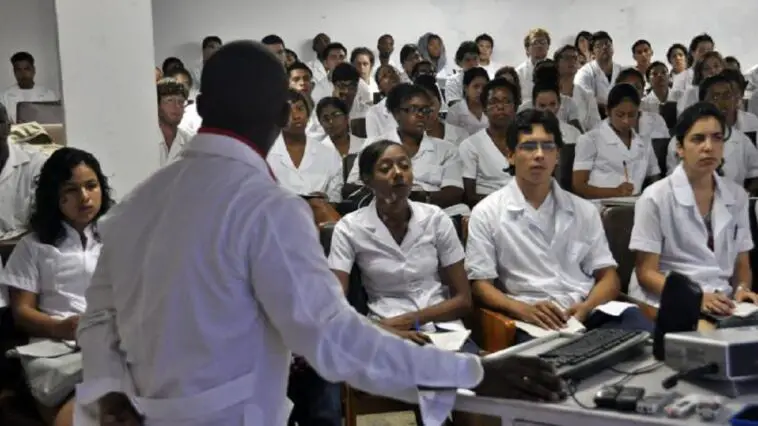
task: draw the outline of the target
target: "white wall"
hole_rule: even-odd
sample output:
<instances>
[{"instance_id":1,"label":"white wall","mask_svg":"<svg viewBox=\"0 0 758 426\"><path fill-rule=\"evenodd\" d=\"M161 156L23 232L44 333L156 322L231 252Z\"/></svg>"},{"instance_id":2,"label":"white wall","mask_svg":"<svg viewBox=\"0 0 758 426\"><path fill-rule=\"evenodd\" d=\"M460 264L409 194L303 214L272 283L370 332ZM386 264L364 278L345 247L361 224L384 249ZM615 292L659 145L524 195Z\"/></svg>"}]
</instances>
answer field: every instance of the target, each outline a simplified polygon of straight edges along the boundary
<instances>
[{"instance_id":1,"label":"white wall","mask_svg":"<svg viewBox=\"0 0 758 426\"><path fill-rule=\"evenodd\" d=\"M249 38L259 39L268 33L276 33L306 61L313 58L309 40L321 30L350 48L362 45L374 49L379 35L389 33L394 35L397 55L403 43L416 42L419 36L428 31L439 33L445 41L449 57L453 56L458 44L485 31L495 38L496 59L514 66L524 60L522 41L528 29L539 26L548 29L554 37L553 48L573 38L579 30L606 30L612 35L616 49L616 61L625 64L633 64L630 49L636 39L644 37L652 43L658 59L662 59L668 47L675 41L688 45L693 35L706 31L714 37L718 50L725 55L737 55L745 69L758 62L758 46L753 37L755 24L758 19L758 2L751 0L613 0L332 0L292 1L270 0L153 0L153 7L156 62L173 54L192 64L200 61L200 41L205 35L218 34L222 39Z\"/></svg>"}]
</instances>

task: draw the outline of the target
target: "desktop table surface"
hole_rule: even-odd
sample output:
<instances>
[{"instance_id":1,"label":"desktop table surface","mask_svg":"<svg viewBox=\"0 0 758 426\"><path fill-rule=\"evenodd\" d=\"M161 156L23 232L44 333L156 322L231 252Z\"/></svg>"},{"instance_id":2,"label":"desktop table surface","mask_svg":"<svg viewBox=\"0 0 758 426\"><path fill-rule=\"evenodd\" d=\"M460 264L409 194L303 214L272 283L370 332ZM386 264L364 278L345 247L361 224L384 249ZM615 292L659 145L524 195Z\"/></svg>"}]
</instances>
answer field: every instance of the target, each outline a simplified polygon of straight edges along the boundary
<instances>
[{"instance_id":1,"label":"desktop table surface","mask_svg":"<svg viewBox=\"0 0 758 426\"><path fill-rule=\"evenodd\" d=\"M724 425L729 424L729 419L749 403L758 403L758 385L752 383L750 391L744 391L738 398L729 398L714 392L712 387L716 382L700 384L682 380L669 391L675 391L683 395L696 394L720 397L724 407L713 421L705 422L696 414L680 419L667 418L664 414L647 415L606 410L595 408L593 400L595 393L604 386L616 384L626 377L623 386L644 387L646 395L665 391L662 386L662 381L675 373L671 368L658 362L652 357L651 348L646 348L645 354L585 379L578 384L574 397L570 397L560 403L551 404L478 397L467 391L460 391L456 403L456 410L502 417L502 425L515 426L575 426L650 425L686 425L701 424ZM566 340L558 339L549 343L539 344L525 348L513 347L497 353L504 355L510 354L531 355L541 352ZM642 373L630 375L622 373L631 373L638 371Z\"/></svg>"}]
</instances>

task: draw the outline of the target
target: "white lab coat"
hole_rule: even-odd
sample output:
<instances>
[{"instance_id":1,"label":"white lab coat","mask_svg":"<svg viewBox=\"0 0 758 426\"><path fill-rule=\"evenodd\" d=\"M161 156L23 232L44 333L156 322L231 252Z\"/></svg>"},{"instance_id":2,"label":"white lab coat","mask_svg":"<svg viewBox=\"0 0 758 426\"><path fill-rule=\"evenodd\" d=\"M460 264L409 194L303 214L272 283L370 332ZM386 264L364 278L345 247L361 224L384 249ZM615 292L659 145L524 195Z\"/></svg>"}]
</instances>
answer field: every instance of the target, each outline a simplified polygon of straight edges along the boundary
<instances>
[{"instance_id":1,"label":"white lab coat","mask_svg":"<svg viewBox=\"0 0 758 426\"><path fill-rule=\"evenodd\" d=\"M579 109L573 98L565 95L560 95L560 105L556 117L560 120L568 122L574 120L581 122ZM530 97L524 100L517 110L519 112L529 109L533 109L534 107L530 94Z\"/></svg>"},{"instance_id":2,"label":"white lab coat","mask_svg":"<svg viewBox=\"0 0 758 426\"><path fill-rule=\"evenodd\" d=\"M411 160L414 177L414 186L420 187L423 191L434 192L449 186L463 189L462 170L462 164L457 146L449 142L425 134L416 153ZM443 209L449 215L463 215L467 217L470 213L470 209L464 204L457 204ZM365 147L379 140L389 140L397 143L401 143L398 132L394 130L374 139L367 139ZM360 185L359 163L357 160L351 169L346 182L353 184Z\"/></svg>"},{"instance_id":3,"label":"white lab coat","mask_svg":"<svg viewBox=\"0 0 758 426\"><path fill-rule=\"evenodd\" d=\"M739 110L737 112L737 119L735 125L737 129L744 133L753 132L758 132L758 116L750 112Z\"/></svg>"},{"instance_id":4,"label":"white lab coat","mask_svg":"<svg viewBox=\"0 0 758 426\"><path fill-rule=\"evenodd\" d=\"M509 163L507 159L494 144L486 129L482 129L472 135L462 142L459 148L459 152L463 166L461 175L465 179L472 179L476 181L476 193L482 195L490 194L504 187L513 177L509 172Z\"/></svg>"},{"instance_id":5,"label":"white lab coat","mask_svg":"<svg viewBox=\"0 0 758 426\"><path fill-rule=\"evenodd\" d=\"M328 79L328 73L322 62L317 59L315 59L307 63L307 65L310 69L312 73L312 80L315 84L324 79Z\"/></svg>"},{"instance_id":6,"label":"white lab coat","mask_svg":"<svg viewBox=\"0 0 758 426\"><path fill-rule=\"evenodd\" d=\"M515 70L519 78L521 94L522 99L532 99L532 91L534 84L533 79L534 65L531 60L532 59L527 59L516 67Z\"/></svg>"},{"instance_id":7,"label":"white lab coat","mask_svg":"<svg viewBox=\"0 0 758 426\"><path fill-rule=\"evenodd\" d=\"M374 139L386 133L393 131L397 128L397 122L386 106L386 97L378 103L369 108L366 114L366 127L367 139Z\"/></svg>"},{"instance_id":8,"label":"white lab coat","mask_svg":"<svg viewBox=\"0 0 758 426\"><path fill-rule=\"evenodd\" d=\"M488 127L489 123L486 114L482 114L481 118L478 118L471 113L465 100L462 100L449 107L446 118L446 122L462 128L470 134L474 134L480 130Z\"/></svg>"},{"instance_id":9,"label":"white lab coat","mask_svg":"<svg viewBox=\"0 0 758 426\"><path fill-rule=\"evenodd\" d=\"M592 93L599 104L606 104L608 95L619 73L624 68L620 65L614 62L610 81L602 69L601 69L596 60L592 60L581 67L577 72L574 78L574 84L579 86Z\"/></svg>"},{"instance_id":10,"label":"white lab coat","mask_svg":"<svg viewBox=\"0 0 758 426\"><path fill-rule=\"evenodd\" d=\"M157 171L113 208L100 227L103 244L100 260L87 293L88 308L80 323L78 341L83 353L84 380L77 388L76 426L96 425L96 400L110 392L123 392L132 397L149 426L189 426L286 425L291 406L285 395L292 352L302 355L325 380L346 383L370 393L418 402L417 385L439 388L472 388L482 379L483 372L479 358L415 345L372 326L347 303L340 286L326 262L309 207L302 199L283 189L270 177L265 160L246 144L229 136L201 133L188 144L182 159ZM436 393L430 404L421 404L422 414L429 414L431 405L442 401L444 393ZM447 416L452 408L454 397L438 408Z\"/></svg>"},{"instance_id":11,"label":"white lab coat","mask_svg":"<svg viewBox=\"0 0 758 426\"><path fill-rule=\"evenodd\" d=\"M527 203L515 179L509 184L478 203L474 208L469 221L469 231L466 249L466 269L469 280L493 280L500 290L520 301L531 304L541 301L551 300L565 309L585 299L595 284L594 272L607 267L615 267L616 263L609 248L598 209L593 203L566 192L553 180L551 193L538 211Z\"/></svg>"},{"instance_id":12,"label":"white lab coat","mask_svg":"<svg viewBox=\"0 0 758 426\"><path fill-rule=\"evenodd\" d=\"M450 104L450 102L459 101L465 101L463 83L464 71L457 71L447 76L445 83L442 87L445 91L445 104Z\"/></svg>"},{"instance_id":13,"label":"white lab coat","mask_svg":"<svg viewBox=\"0 0 758 426\"><path fill-rule=\"evenodd\" d=\"M25 148L21 145L9 142L9 155L5 164L0 171L0 234L24 229L28 221L30 208L34 195L36 180L45 161L48 157L39 151Z\"/></svg>"},{"instance_id":14,"label":"white lab coat","mask_svg":"<svg viewBox=\"0 0 758 426\"><path fill-rule=\"evenodd\" d=\"M573 89L572 98L577 106L579 114L579 121L582 127L585 132L596 128L602 121L599 110L597 101L593 93L580 86L575 84Z\"/></svg>"},{"instance_id":15,"label":"white lab coat","mask_svg":"<svg viewBox=\"0 0 758 426\"><path fill-rule=\"evenodd\" d=\"M642 98L640 108L644 111L656 113L660 114L660 108L662 104L670 102L677 102L683 97L683 93L684 92L672 89L668 89L667 98L662 102L656 95L652 90Z\"/></svg>"},{"instance_id":16,"label":"white lab coat","mask_svg":"<svg viewBox=\"0 0 758 426\"><path fill-rule=\"evenodd\" d=\"M443 123L445 131L444 140L452 143L457 146L461 144L463 140L469 137L469 133L463 128L450 123L445 120Z\"/></svg>"},{"instance_id":17,"label":"white lab coat","mask_svg":"<svg viewBox=\"0 0 758 426\"><path fill-rule=\"evenodd\" d=\"M330 269L350 273L355 264L360 270L362 283L368 297L368 316L373 319L384 319L418 311L440 303L449 298L449 289L443 285L438 271L465 259L463 248L451 219L438 207L434 205L409 201L411 212L407 233L401 244L397 243L377 214L375 200L368 205L343 217L335 226L328 258ZM461 330L465 328L461 320L421 324L422 330L433 332L436 326L449 330Z\"/></svg>"},{"instance_id":18,"label":"white lab coat","mask_svg":"<svg viewBox=\"0 0 758 426\"><path fill-rule=\"evenodd\" d=\"M350 143L347 155L360 153L361 150L365 143L366 139L358 137L350 133ZM320 143L336 151L340 157L344 158L334 145L331 138L327 138Z\"/></svg>"},{"instance_id":19,"label":"white lab coat","mask_svg":"<svg viewBox=\"0 0 758 426\"><path fill-rule=\"evenodd\" d=\"M559 121L559 127L561 131L562 138L565 145L575 145L581 136L583 134L575 126L565 122L566 121Z\"/></svg>"},{"instance_id":20,"label":"white lab coat","mask_svg":"<svg viewBox=\"0 0 758 426\"><path fill-rule=\"evenodd\" d=\"M664 138L670 138L670 132L662 116L657 112L653 112L641 110L638 121L638 128L639 136L641 137L649 142L653 139Z\"/></svg>"},{"instance_id":21,"label":"white lab coat","mask_svg":"<svg viewBox=\"0 0 758 426\"><path fill-rule=\"evenodd\" d=\"M312 112L306 125L306 133L309 138L318 141L323 141L328 139L328 135L319 121L315 107ZM363 101L357 95L349 112L349 120L352 120L366 117L368 111L371 106L370 104Z\"/></svg>"},{"instance_id":22,"label":"white lab coat","mask_svg":"<svg viewBox=\"0 0 758 426\"><path fill-rule=\"evenodd\" d=\"M186 143L194 136L189 132L178 126L177 132L170 148L167 145L160 130L159 143L160 167L177 160Z\"/></svg>"},{"instance_id":23,"label":"white lab coat","mask_svg":"<svg viewBox=\"0 0 758 426\"><path fill-rule=\"evenodd\" d=\"M82 247L82 241L77 231L64 222L65 236L57 246L41 243L36 234L26 234L17 244L0 276L0 287L6 286L38 294L38 310L55 318L66 318L70 316L83 314L86 308L85 293L97 264L101 248L101 244L96 235L92 225L85 228L86 246Z\"/></svg>"},{"instance_id":24,"label":"white lab coat","mask_svg":"<svg viewBox=\"0 0 758 426\"><path fill-rule=\"evenodd\" d=\"M634 185L634 194L640 194L645 177L659 175L660 171L657 160L650 141L633 132L632 142L629 149L622 141L606 121L597 128L581 136L576 143L573 171L584 170L590 171L589 185L601 188L616 188L627 180Z\"/></svg>"},{"instance_id":25,"label":"white lab coat","mask_svg":"<svg viewBox=\"0 0 758 426\"><path fill-rule=\"evenodd\" d=\"M714 247L713 252L707 247L708 234L702 217L699 213L692 188L682 167L678 166L671 175L651 185L636 202L634 220L629 249L660 255L659 268L662 273L677 272L687 276L702 287L704 292L721 292L729 295L732 291L731 280L737 255L753 249L749 220L748 195L744 189L732 181L714 174L716 189L712 207L712 227ZM634 273L630 282L630 296L654 306L658 306L660 298L641 288Z\"/></svg>"},{"instance_id":26,"label":"white lab coat","mask_svg":"<svg viewBox=\"0 0 758 426\"><path fill-rule=\"evenodd\" d=\"M184 110L184 114L182 120L179 125L180 128L184 130L191 135L195 135L202 125L202 119L199 115L197 111L197 106L196 102L186 106Z\"/></svg>"},{"instance_id":27,"label":"white lab coat","mask_svg":"<svg viewBox=\"0 0 758 426\"><path fill-rule=\"evenodd\" d=\"M504 66L500 63L494 62L491 60L489 64L487 65L481 65L480 63L480 67L486 70L489 76L490 80L496 79L495 78L495 76L498 70Z\"/></svg>"},{"instance_id":28,"label":"white lab coat","mask_svg":"<svg viewBox=\"0 0 758 426\"><path fill-rule=\"evenodd\" d=\"M694 69L691 67L680 73L674 75L672 82L672 90L684 92L692 86L692 82L694 75Z\"/></svg>"},{"instance_id":29,"label":"white lab coat","mask_svg":"<svg viewBox=\"0 0 758 426\"><path fill-rule=\"evenodd\" d=\"M699 101L699 86L690 84L685 90L682 95L677 102L677 115L681 115L684 110L691 106L695 104Z\"/></svg>"},{"instance_id":30,"label":"white lab coat","mask_svg":"<svg viewBox=\"0 0 758 426\"><path fill-rule=\"evenodd\" d=\"M724 163L722 169L725 177L735 182L739 185L743 185L746 179L754 178L758 177L758 149L748 138L745 134L733 127L731 135L724 143L724 148L723 155ZM666 159L668 174L672 173L680 162L676 151L677 141L676 137L672 137L667 148L667 157Z\"/></svg>"},{"instance_id":31,"label":"white lab coat","mask_svg":"<svg viewBox=\"0 0 758 426\"><path fill-rule=\"evenodd\" d=\"M10 121L16 123L17 104L21 102L47 102L59 100L59 97L51 90L40 85L36 85L31 89L22 89L17 85L13 85L0 94L0 102L6 107Z\"/></svg>"},{"instance_id":32,"label":"white lab coat","mask_svg":"<svg viewBox=\"0 0 758 426\"><path fill-rule=\"evenodd\" d=\"M326 194L330 202L338 202L342 200L341 192L343 184L342 175L342 159L334 147L330 147L324 143L306 138L305 152L299 167L295 166L287 150L283 137L280 135L271 148L266 159L281 186L299 195L308 195L315 192L321 192Z\"/></svg>"}]
</instances>

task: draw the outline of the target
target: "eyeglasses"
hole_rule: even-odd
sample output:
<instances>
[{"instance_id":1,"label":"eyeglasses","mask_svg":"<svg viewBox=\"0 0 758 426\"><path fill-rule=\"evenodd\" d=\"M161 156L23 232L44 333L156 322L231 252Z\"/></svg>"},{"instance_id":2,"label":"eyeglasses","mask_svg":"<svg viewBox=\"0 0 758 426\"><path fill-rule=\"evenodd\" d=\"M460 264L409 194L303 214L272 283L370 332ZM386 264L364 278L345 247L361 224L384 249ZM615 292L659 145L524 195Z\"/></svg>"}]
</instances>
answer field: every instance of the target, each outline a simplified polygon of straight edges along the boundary
<instances>
[{"instance_id":1,"label":"eyeglasses","mask_svg":"<svg viewBox=\"0 0 758 426\"><path fill-rule=\"evenodd\" d=\"M534 39L536 40L532 40L530 44L532 46L547 46L549 45L549 41L546 39Z\"/></svg>"},{"instance_id":2,"label":"eyeglasses","mask_svg":"<svg viewBox=\"0 0 758 426\"><path fill-rule=\"evenodd\" d=\"M327 114L323 114L321 117L321 121L328 123L334 122L338 119L345 117L345 114L341 111L334 111L334 112Z\"/></svg>"},{"instance_id":3,"label":"eyeglasses","mask_svg":"<svg viewBox=\"0 0 758 426\"><path fill-rule=\"evenodd\" d=\"M343 90L353 90L357 89L359 83L355 82L338 82L333 84L336 89Z\"/></svg>"},{"instance_id":4,"label":"eyeglasses","mask_svg":"<svg viewBox=\"0 0 758 426\"><path fill-rule=\"evenodd\" d=\"M421 115L426 116L430 115L433 111L432 107L427 106L421 107L412 105L407 107L400 107L399 109L404 112L408 114L415 115Z\"/></svg>"},{"instance_id":5,"label":"eyeglasses","mask_svg":"<svg viewBox=\"0 0 758 426\"><path fill-rule=\"evenodd\" d=\"M506 109L515 105L514 100L510 99L498 99L489 99L486 105L487 108L494 109L498 108L502 109Z\"/></svg>"},{"instance_id":6,"label":"eyeglasses","mask_svg":"<svg viewBox=\"0 0 758 426\"><path fill-rule=\"evenodd\" d=\"M527 152L534 152L541 148L542 152L543 151L551 152L556 150L558 145L553 141L526 141L518 144L517 149Z\"/></svg>"}]
</instances>

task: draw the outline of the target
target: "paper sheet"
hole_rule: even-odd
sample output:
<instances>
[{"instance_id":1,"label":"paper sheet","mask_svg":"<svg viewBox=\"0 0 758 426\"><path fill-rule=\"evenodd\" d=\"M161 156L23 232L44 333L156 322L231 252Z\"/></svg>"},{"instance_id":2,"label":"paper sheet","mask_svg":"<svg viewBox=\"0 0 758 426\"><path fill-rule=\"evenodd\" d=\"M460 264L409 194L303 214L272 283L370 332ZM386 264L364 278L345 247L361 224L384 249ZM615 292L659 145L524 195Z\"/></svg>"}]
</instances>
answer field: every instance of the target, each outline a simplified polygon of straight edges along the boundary
<instances>
[{"instance_id":1,"label":"paper sheet","mask_svg":"<svg viewBox=\"0 0 758 426\"><path fill-rule=\"evenodd\" d=\"M733 316L742 317L742 318L747 317L758 311L758 305L752 303L746 302L740 302L736 304L735 308L732 313Z\"/></svg>"},{"instance_id":2,"label":"paper sheet","mask_svg":"<svg viewBox=\"0 0 758 426\"><path fill-rule=\"evenodd\" d=\"M617 317L621 315L625 310L631 307L637 306L631 303L615 301L611 301L597 307L595 309L600 311L608 315Z\"/></svg>"},{"instance_id":3,"label":"paper sheet","mask_svg":"<svg viewBox=\"0 0 758 426\"><path fill-rule=\"evenodd\" d=\"M573 334L578 334L584 332L586 329L582 323L574 317L571 317L564 328L560 330L556 330L544 329L535 325L520 321L515 321L516 327L532 336L537 338L546 336L557 332L561 332Z\"/></svg>"},{"instance_id":4,"label":"paper sheet","mask_svg":"<svg viewBox=\"0 0 758 426\"><path fill-rule=\"evenodd\" d=\"M472 332L469 330L460 330L458 331L439 332L429 333L425 333L432 341L435 346L442 349L452 351L459 351Z\"/></svg>"}]
</instances>

